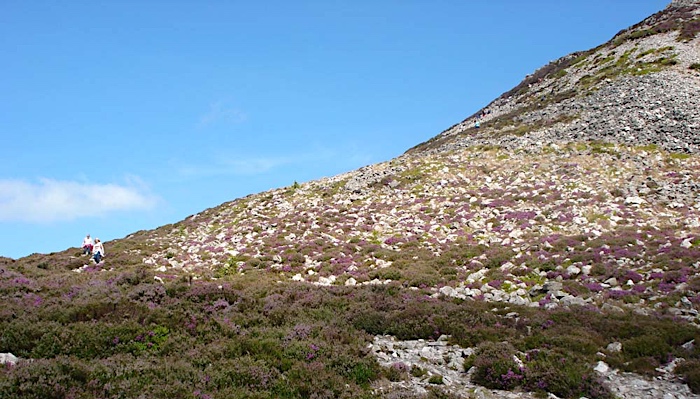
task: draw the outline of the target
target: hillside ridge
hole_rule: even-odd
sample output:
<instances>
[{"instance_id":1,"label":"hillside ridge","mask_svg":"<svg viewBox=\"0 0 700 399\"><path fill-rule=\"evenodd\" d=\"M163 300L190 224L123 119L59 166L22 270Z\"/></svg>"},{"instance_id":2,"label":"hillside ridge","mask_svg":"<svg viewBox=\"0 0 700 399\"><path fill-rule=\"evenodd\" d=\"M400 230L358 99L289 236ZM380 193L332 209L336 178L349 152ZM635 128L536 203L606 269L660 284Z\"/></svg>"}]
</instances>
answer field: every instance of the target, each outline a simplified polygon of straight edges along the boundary
<instances>
[{"instance_id":1,"label":"hillside ridge","mask_svg":"<svg viewBox=\"0 0 700 399\"><path fill-rule=\"evenodd\" d=\"M700 138L694 133L700 124L699 105L697 98L700 57L697 48L697 33L700 29L700 9L696 1L672 2L667 8L618 33L608 42L590 50L575 52L549 63L526 77L521 83L469 117L409 151L427 150L442 146L461 146L478 144L515 145L505 141L504 137L527 147L532 134L538 135L541 140L558 141L579 139L612 141L636 145L657 144L670 151L697 152L700 147ZM474 130L474 123L482 114L480 131Z\"/></svg>"},{"instance_id":2,"label":"hillside ridge","mask_svg":"<svg viewBox=\"0 0 700 399\"><path fill-rule=\"evenodd\" d=\"M392 160L334 176L248 196L208 209L174 224L134 234L108 244L113 255L107 263L128 265L145 264L165 275L184 273L199 278L223 277L263 269L284 279L324 285L386 284L396 279L411 287L426 286L464 298L479 298L492 289L488 281L501 279L518 288L509 293L498 291L486 299L533 305L542 292L516 276L520 273L539 275L538 281L584 274L588 284L601 284L605 289L588 291L583 299L568 292L554 301L605 304L612 291L625 291L621 285L610 283L611 271L598 278L591 276L591 264L566 258L546 261L552 266L533 268L534 259L542 259L555 243L581 237L603 243L626 230L640 247L656 246L659 241L689 250L694 261L685 266L699 267L695 252L699 238L700 184L698 158L700 147L700 71L692 67L700 64L698 27L690 35L687 26L697 22L700 12L694 1L674 1L665 9L614 36L609 42L587 51L572 53L541 68L478 112L481 128L473 127L474 115ZM646 279L665 272L645 249L647 259L631 262L629 268ZM447 276L435 271L430 264L465 249L471 255L458 261ZM401 259L407 251L422 264L420 268ZM80 265L80 258L64 259L57 263L72 267ZM634 228L652 229L651 233L634 232ZM495 265L501 273L489 278ZM573 241L563 247L572 252ZM46 258L39 254L27 260ZM510 250L493 249L494 244ZM468 288L478 282L484 287Z\"/></svg>"},{"instance_id":3,"label":"hillside ridge","mask_svg":"<svg viewBox=\"0 0 700 399\"><path fill-rule=\"evenodd\" d=\"M105 243L109 257L99 264L89 263L76 247L54 254L36 254L16 260L0 258L0 292L9 307L0 312L0 350L42 360L24 363L39 375L58 362L78 362L74 379L109 398L114 392L112 376L123 386L146 370L156 375L166 363L198 389L167 383L194 397L268 397L495 398L530 399L536 397L627 399L643 397L687 399L700 397L700 221L700 0L674 0L663 10L620 32L600 46L568 55L546 65L472 115L395 158L338 175L249 195L202 211L177 222ZM71 340L97 325L109 332L80 346ZM6 369L19 393L25 386L23 370ZM131 389L135 398L151 383L139 379ZM50 337L23 321L25 317L54 332ZM97 363L101 368L94 380L83 376ZM97 361L85 353L95 348Z\"/></svg>"}]
</instances>

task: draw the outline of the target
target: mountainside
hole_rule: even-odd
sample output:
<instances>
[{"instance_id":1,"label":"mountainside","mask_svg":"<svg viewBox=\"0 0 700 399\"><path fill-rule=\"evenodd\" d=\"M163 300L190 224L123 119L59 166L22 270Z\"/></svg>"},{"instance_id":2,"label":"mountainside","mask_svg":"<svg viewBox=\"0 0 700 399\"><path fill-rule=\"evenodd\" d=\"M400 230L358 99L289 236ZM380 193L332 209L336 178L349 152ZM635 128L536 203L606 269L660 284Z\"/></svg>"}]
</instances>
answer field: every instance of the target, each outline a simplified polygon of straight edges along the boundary
<instances>
[{"instance_id":1,"label":"mountainside","mask_svg":"<svg viewBox=\"0 0 700 399\"><path fill-rule=\"evenodd\" d=\"M524 82L480 111L481 128L473 128L473 116L393 160L333 177L253 195L213 208L151 233L145 240L155 251L139 259L163 272L180 270L200 275L221 276L265 268L283 278L326 284L346 284L399 280L409 286L459 285L473 271L497 267L507 275L510 269L582 268L592 257L575 252L597 253L603 246L634 246L629 258L609 250L597 256L596 262L619 264L649 274L669 259L664 244L690 252L688 260L700 261L697 250L700 203L700 171L697 154L700 149L700 81L698 39L698 9L687 2L674 2L669 8L616 35L609 43L556 61L530 75ZM569 249L569 257L551 250L554 245ZM462 248L470 254L461 259L454 257ZM446 263L447 271L435 267L432 262Z\"/></svg>"},{"instance_id":2,"label":"mountainside","mask_svg":"<svg viewBox=\"0 0 700 399\"><path fill-rule=\"evenodd\" d=\"M64 397L135 397L144 390L152 397L466 397L506 397L496 389L520 390L517 397L546 392L563 397L696 397L700 390L700 353L692 342L700 336L700 121L700 0L675 0L665 9L614 36L608 43L552 61L476 113L397 158L340 175L247 196L201 212L182 221L106 243L108 258L99 265L88 264L76 249L15 260L0 259L0 294L8 306L0 312L0 351L35 360L2 370L0 397L42 397L38 375L48 374L51 384L66 385ZM177 377L159 375L155 364L167 357ZM622 377L657 382L645 391ZM416 346L417 339L434 340L432 346L419 346L415 354L400 352ZM87 342L86 331L107 331ZM327 382L301 382L319 376ZM217 374L217 383L202 380ZM612 369L637 373L623 376ZM138 377L146 369L149 380Z\"/></svg>"},{"instance_id":3,"label":"mountainside","mask_svg":"<svg viewBox=\"0 0 700 399\"><path fill-rule=\"evenodd\" d=\"M436 149L445 150L478 144L491 144L516 148L526 148L539 143L579 140L602 140L631 145L655 144L669 151L697 153L700 148L700 138L697 133L700 123L700 101L697 95L700 58L696 37L700 27L696 1L675 1L664 10L651 16L638 24L620 32L607 43L590 50L571 54L540 68L518 85L469 118L445 131L430 141L416 147L413 151ZM477 135L472 128L476 115L487 112L482 128Z\"/></svg>"}]
</instances>

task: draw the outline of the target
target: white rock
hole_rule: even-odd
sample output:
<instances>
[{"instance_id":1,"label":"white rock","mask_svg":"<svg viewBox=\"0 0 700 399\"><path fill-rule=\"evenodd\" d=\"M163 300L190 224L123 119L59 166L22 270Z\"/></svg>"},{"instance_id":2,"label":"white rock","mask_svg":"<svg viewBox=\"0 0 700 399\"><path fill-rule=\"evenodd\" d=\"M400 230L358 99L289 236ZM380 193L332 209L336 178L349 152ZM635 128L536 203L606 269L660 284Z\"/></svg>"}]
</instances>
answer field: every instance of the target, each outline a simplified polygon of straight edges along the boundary
<instances>
[{"instance_id":1,"label":"white rock","mask_svg":"<svg viewBox=\"0 0 700 399\"><path fill-rule=\"evenodd\" d=\"M691 351L694 349L695 343L694 345L694 340L691 340L691 341L684 343L686 344L681 345L683 349L690 351Z\"/></svg>"},{"instance_id":2,"label":"white rock","mask_svg":"<svg viewBox=\"0 0 700 399\"><path fill-rule=\"evenodd\" d=\"M584 306L586 303L584 299L577 297L569 295L562 297L561 300L562 305L569 306L576 305L580 306Z\"/></svg>"},{"instance_id":3,"label":"white rock","mask_svg":"<svg viewBox=\"0 0 700 399\"><path fill-rule=\"evenodd\" d=\"M298 273L292 277L292 280L295 281L304 281L304 279L300 273Z\"/></svg>"},{"instance_id":4,"label":"white rock","mask_svg":"<svg viewBox=\"0 0 700 399\"><path fill-rule=\"evenodd\" d=\"M512 263L508 261L509 262L504 263L500 268L500 270L505 271L507 271L515 267L516 266Z\"/></svg>"},{"instance_id":5,"label":"white rock","mask_svg":"<svg viewBox=\"0 0 700 399\"><path fill-rule=\"evenodd\" d=\"M581 271L581 269L575 266L571 265L572 266L568 266L566 270L569 275L578 275Z\"/></svg>"},{"instance_id":6,"label":"white rock","mask_svg":"<svg viewBox=\"0 0 700 399\"><path fill-rule=\"evenodd\" d=\"M625 200L625 204L636 205L640 205L646 202L645 200L637 196L632 196L634 197L627 197Z\"/></svg>"},{"instance_id":7,"label":"white rock","mask_svg":"<svg viewBox=\"0 0 700 399\"><path fill-rule=\"evenodd\" d=\"M612 277L604 281L604 283L614 287L618 285L618 282L616 278L614 277Z\"/></svg>"},{"instance_id":8,"label":"white rock","mask_svg":"<svg viewBox=\"0 0 700 399\"><path fill-rule=\"evenodd\" d=\"M0 353L0 364L8 364L13 365L17 363L18 359L18 358L11 353Z\"/></svg>"},{"instance_id":9,"label":"white rock","mask_svg":"<svg viewBox=\"0 0 700 399\"><path fill-rule=\"evenodd\" d=\"M319 277L317 284L320 285L327 286L331 285L335 282L336 278L336 276L332 275L328 277Z\"/></svg>"},{"instance_id":10,"label":"white rock","mask_svg":"<svg viewBox=\"0 0 700 399\"><path fill-rule=\"evenodd\" d=\"M692 247L691 239L687 238L685 240L684 239L680 245L681 247L686 249Z\"/></svg>"},{"instance_id":11,"label":"white rock","mask_svg":"<svg viewBox=\"0 0 700 399\"><path fill-rule=\"evenodd\" d=\"M351 277L347 279L344 284L346 286L355 286L357 283L356 279L355 279L352 277Z\"/></svg>"},{"instance_id":12,"label":"white rock","mask_svg":"<svg viewBox=\"0 0 700 399\"><path fill-rule=\"evenodd\" d=\"M487 271L486 269L482 269L467 276L466 281L470 283L473 283L482 279L483 279Z\"/></svg>"},{"instance_id":13,"label":"white rock","mask_svg":"<svg viewBox=\"0 0 700 399\"><path fill-rule=\"evenodd\" d=\"M521 306L525 306L530 304L530 302L529 298L527 298L516 295L511 294L510 298L509 298L508 302L512 304Z\"/></svg>"},{"instance_id":14,"label":"white rock","mask_svg":"<svg viewBox=\"0 0 700 399\"><path fill-rule=\"evenodd\" d=\"M473 297L478 296L482 294L482 291L478 289L473 289L465 288L464 290L464 294L468 296Z\"/></svg>"},{"instance_id":15,"label":"white rock","mask_svg":"<svg viewBox=\"0 0 700 399\"><path fill-rule=\"evenodd\" d=\"M594 368L595 371L602 374L607 374L610 369L608 365L604 362L603 361L599 361L597 365Z\"/></svg>"},{"instance_id":16,"label":"white rock","mask_svg":"<svg viewBox=\"0 0 700 399\"><path fill-rule=\"evenodd\" d=\"M439 292L443 295L449 297L451 297L455 295L455 289L449 286L444 286L439 289Z\"/></svg>"},{"instance_id":17,"label":"white rock","mask_svg":"<svg viewBox=\"0 0 700 399\"><path fill-rule=\"evenodd\" d=\"M622 344L619 342L613 342L609 344L608 344L606 348L607 351L610 352L614 353L621 352L622 350Z\"/></svg>"}]
</instances>

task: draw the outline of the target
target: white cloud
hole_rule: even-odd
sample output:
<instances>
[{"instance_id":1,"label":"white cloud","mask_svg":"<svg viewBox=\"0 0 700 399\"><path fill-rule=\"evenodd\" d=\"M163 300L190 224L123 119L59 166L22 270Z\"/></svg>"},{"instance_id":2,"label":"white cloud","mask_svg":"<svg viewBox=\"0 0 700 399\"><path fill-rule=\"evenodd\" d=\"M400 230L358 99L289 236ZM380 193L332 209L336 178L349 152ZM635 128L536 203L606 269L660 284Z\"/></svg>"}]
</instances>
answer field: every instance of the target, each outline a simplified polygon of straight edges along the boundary
<instances>
[{"instance_id":1,"label":"white cloud","mask_svg":"<svg viewBox=\"0 0 700 399\"><path fill-rule=\"evenodd\" d=\"M129 177L125 185L111 184L88 184L71 181L61 181L49 179L39 179L37 183L20 180L0 180L0 221L46 222L76 219L82 217L97 216L116 211L142 210L152 208L158 201L156 197L149 193L142 183L135 177Z\"/></svg>"},{"instance_id":2,"label":"white cloud","mask_svg":"<svg viewBox=\"0 0 700 399\"><path fill-rule=\"evenodd\" d=\"M200 119L199 126L202 127L218 122L224 122L237 124L247 121L247 115L239 108L227 105L222 102L217 102L210 105L209 109Z\"/></svg>"}]
</instances>

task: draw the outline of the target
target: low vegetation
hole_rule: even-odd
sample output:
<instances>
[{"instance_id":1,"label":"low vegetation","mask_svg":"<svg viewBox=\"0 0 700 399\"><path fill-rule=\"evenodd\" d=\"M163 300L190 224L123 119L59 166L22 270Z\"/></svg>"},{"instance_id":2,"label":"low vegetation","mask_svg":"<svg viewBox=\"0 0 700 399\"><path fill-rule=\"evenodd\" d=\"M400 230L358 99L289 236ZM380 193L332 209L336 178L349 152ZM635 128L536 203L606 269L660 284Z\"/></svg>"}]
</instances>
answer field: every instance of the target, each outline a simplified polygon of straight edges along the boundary
<instances>
[{"instance_id":1,"label":"low vegetation","mask_svg":"<svg viewBox=\"0 0 700 399\"><path fill-rule=\"evenodd\" d=\"M383 286L321 288L302 283L278 283L263 271L217 281L187 281L178 277L161 285L145 268L129 267L119 271L66 272L49 275L28 270L23 275L4 267L2 292L4 305L0 315L0 352L10 352L26 360L0 371L0 398L140 398L238 398L375 397L370 385L381 378L397 379L399 371L384 369L364 350L375 334L391 334L400 339L434 339L445 333L460 346L477 348L476 354L465 362L465 368L476 367L475 381L485 386L501 389L521 388L551 392L561 397L611 398L590 368L603 352L609 361L625 370L653 372L653 368L679 356L687 359L680 372L694 387L700 356L695 350L684 349L683 344L700 337L695 327L666 317L625 314L610 315L588 308L547 311L475 301L433 299L427 291L406 289L397 283ZM624 350L615 354L605 350L610 342L621 342ZM431 383L439 385L443 380L433 375ZM517 311L519 318L505 316Z\"/></svg>"}]
</instances>

